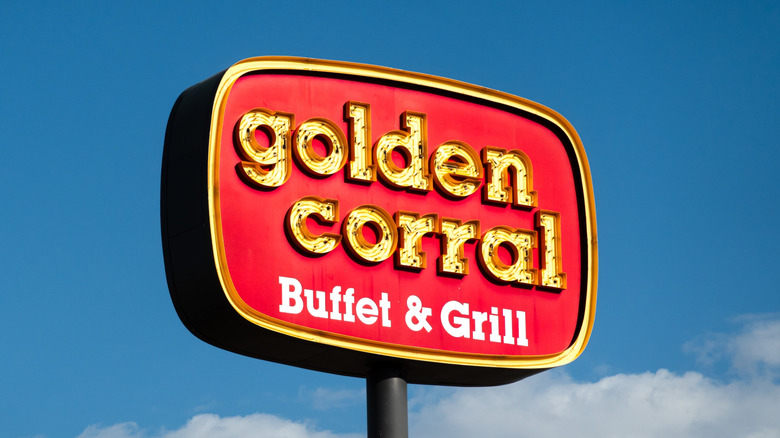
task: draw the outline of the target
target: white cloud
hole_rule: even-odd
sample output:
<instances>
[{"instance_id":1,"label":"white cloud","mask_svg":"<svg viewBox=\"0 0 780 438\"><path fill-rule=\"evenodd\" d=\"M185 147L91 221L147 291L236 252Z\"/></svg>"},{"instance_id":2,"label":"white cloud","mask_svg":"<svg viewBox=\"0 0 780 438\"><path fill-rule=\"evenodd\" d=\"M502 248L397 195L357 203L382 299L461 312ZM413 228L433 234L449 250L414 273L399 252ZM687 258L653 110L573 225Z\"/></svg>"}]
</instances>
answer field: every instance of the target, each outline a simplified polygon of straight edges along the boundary
<instances>
[{"instance_id":1,"label":"white cloud","mask_svg":"<svg viewBox=\"0 0 780 438\"><path fill-rule=\"evenodd\" d=\"M90 426L77 438L357 438L357 435L338 434L327 431L318 431L306 424L297 422L266 414L254 414L245 416L223 417L211 414L201 414L195 416L179 429L171 431L163 431L152 432L141 430L136 423L124 423L106 427L96 425Z\"/></svg>"},{"instance_id":2,"label":"white cloud","mask_svg":"<svg viewBox=\"0 0 780 438\"><path fill-rule=\"evenodd\" d=\"M735 437L764 436L780 438L780 387L764 382L721 384L694 372L678 375L665 370L652 373L610 376L594 383L574 381L562 372L549 372L512 385L494 388L458 389L434 403L423 406L411 415L412 436L445 436L452 438L481 436L500 437L555 437L573 435L583 438L636 437Z\"/></svg>"},{"instance_id":3,"label":"white cloud","mask_svg":"<svg viewBox=\"0 0 780 438\"><path fill-rule=\"evenodd\" d=\"M144 436L135 423L129 422L127 423L122 423L110 426L104 428L98 425L92 425L86 428L86 430L79 435L78 438L141 438Z\"/></svg>"},{"instance_id":4,"label":"white cloud","mask_svg":"<svg viewBox=\"0 0 780 438\"><path fill-rule=\"evenodd\" d=\"M529 437L540 438L572 435L582 438L658 438L662 437L709 438L780 438L780 382L775 381L780 369L780 315L742 317L739 321L744 328L735 335L714 335L703 338L687 347L709 361L728 359L739 378L728 383L709 378L699 372L679 374L664 370L639 374L617 374L592 382L575 381L562 370L549 371L514 384L489 388L461 388L417 387L410 403L410 437L445 436L449 438L482 437ZM204 413L194 417L178 430L148 432L131 422L106 427L90 426L77 438L353 438L357 436L316 430L309 425L266 414L256 414L243 417L222 417ZM359 392L319 388L307 394L324 403L356 403Z\"/></svg>"},{"instance_id":5,"label":"white cloud","mask_svg":"<svg viewBox=\"0 0 780 438\"><path fill-rule=\"evenodd\" d=\"M312 391L301 389L299 395L304 399L311 403L312 407L316 410L324 411L348 407L351 407L365 403L365 390L339 389L333 389L319 387Z\"/></svg>"},{"instance_id":6,"label":"white cloud","mask_svg":"<svg viewBox=\"0 0 780 438\"><path fill-rule=\"evenodd\" d=\"M733 321L742 325L741 330L735 335L729 335L721 333L709 334L686 344L684 348L697 354L699 362L708 365L712 364L720 360L729 360L733 371L744 378L772 380L777 378L780 373L780 314L766 314L764 315L744 315Z\"/></svg>"},{"instance_id":7,"label":"white cloud","mask_svg":"<svg viewBox=\"0 0 780 438\"><path fill-rule=\"evenodd\" d=\"M734 367L738 370L752 374L761 374L770 378L777 376L777 372L780 367L780 319L771 319L767 317L752 316L748 319L746 329L739 335L730 340L729 347L732 354Z\"/></svg>"}]
</instances>

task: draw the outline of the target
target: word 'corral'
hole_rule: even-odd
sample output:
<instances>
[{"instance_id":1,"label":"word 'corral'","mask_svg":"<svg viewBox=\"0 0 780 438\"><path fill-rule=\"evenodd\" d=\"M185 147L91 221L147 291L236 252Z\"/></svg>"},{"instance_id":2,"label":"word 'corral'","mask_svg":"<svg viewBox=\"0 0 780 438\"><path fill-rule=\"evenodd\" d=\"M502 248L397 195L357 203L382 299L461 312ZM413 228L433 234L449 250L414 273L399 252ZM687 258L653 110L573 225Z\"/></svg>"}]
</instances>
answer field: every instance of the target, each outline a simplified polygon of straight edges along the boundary
<instances>
[{"instance_id":1,"label":"word 'corral'","mask_svg":"<svg viewBox=\"0 0 780 438\"><path fill-rule=\"evenodd\" d=\"M443 196L457 200L473 195L482 185L482 199L485 203L531 209L537 206L537 194L533 189L531 161L523 151L484 147L479 155L470 145L461 141L447 141L438 146L429 157L425 114L406 110L401 117L401 129L388 132L371 144L370 104L348 101L344 106L344 119L349 125L348 137L331 119L311 118L294 128L294 114L260 108L245 112L234 128L236 148L243 159L236 166L237 173L247 185L267 189L279 187L289 180L293 158L304 172L315 177L330 176L346 168L346 180L355 183L369 184L380 180L392 187L414 193L423 193L433 190L434 184ZM331 226L341 220L338 200L307 196L296 201L287 211L285 229L292 243L302 252L317 256L329 253L343 241L349 254L361 262L374 265L394 255L396 268L414 270L426 269L426 254L421 251L421 239L428 234L441 239L441 253L438 259L438 272L442 275L463 276L469 273L464 244L479 240L476 252L479 263L486 275L496 281L564 289L566 274L561 271L560 213L539 209L535 214L535 231L497 225L481 234L478 220L464 221L432 214L399 211L392 215L376 205L361 205L351 210L343 220L340 233L313 234L305 223L311 217L321 224ZM539 249L540 269L533 268L533 248ZM376 237L375 243L365 239L363 227L371 229ZM315 140L326 146L324 157L315 150ZM266 134L268 145L261 145L256 136ZM511 259L508 263L499 255L503 247ZM393 160L393 154L401 155L402 164Z\"/></svg>"}]
</instances>

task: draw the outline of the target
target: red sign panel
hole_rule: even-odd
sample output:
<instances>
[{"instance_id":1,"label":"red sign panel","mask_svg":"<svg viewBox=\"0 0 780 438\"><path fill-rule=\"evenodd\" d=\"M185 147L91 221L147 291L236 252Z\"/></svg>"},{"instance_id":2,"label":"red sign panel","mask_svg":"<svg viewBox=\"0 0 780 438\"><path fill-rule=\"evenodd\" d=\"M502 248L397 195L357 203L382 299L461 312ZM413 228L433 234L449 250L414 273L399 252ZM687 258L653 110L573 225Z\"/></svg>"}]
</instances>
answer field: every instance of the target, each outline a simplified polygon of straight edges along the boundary
<instances>
[{"instance_id":1,"label":"red sign panel","mask_svg":"<svg viewBox=\"0 0 780 438\"><path fill-rule=\"evenodd\" d=\"M586 158L577 134L563 118L545 107L519 98L450 80L375 67L343 63L282 58L261 58L240 62L222 76L213 98L208 141L207 184L210 238L215 269L226 299L241 318L262 329L300 340L379 357L477 367L546 368L570 362L582 351L589 335L594 312L596 259L594 206Z\"/></svg>"}]
</instances>

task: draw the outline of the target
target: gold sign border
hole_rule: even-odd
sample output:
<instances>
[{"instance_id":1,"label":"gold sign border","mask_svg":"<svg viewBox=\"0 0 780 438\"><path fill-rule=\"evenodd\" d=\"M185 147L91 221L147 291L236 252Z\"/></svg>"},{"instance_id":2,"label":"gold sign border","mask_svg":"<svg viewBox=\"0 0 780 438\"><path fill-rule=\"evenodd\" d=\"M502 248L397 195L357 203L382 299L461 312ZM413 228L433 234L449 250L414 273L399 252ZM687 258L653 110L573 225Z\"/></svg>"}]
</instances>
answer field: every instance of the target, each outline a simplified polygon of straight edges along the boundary
<instances>
[{"instance_id":1,"label":"gold sign border","mask_svg":"<svg viewBox=\"0 0 780 438\"><path fill-rule=\"evenodd\" d=\"M582 353L591 335L595 313L597 270L597 240L594 199L589 166L580 138L569 122L556 112L537 103L502 92L454 80L423 74L377 66L345 62L292 57L258 57L243 60L235 64L225 72L218 87L213 105L209 141L208 181L209 213L213 252L219 278L228 301L243 318L265 329L304 340L362 352L412 360L471 366L523 369L551 368L569 363ZM239 296L230 277L224 252L219 204L219 150L225 105L233 84L241 77L249 73L268 70L336 74L405 83L484 100L532 114L557 126L567 137L574 150L579 167L585 207L586 248L588 272L585 281L586 287L583 321L575 341L565 350L553 355L520 356L490 355L453 352L391 344L306 328L264 315L247 305Z\"/></svg>"}]
</instances>

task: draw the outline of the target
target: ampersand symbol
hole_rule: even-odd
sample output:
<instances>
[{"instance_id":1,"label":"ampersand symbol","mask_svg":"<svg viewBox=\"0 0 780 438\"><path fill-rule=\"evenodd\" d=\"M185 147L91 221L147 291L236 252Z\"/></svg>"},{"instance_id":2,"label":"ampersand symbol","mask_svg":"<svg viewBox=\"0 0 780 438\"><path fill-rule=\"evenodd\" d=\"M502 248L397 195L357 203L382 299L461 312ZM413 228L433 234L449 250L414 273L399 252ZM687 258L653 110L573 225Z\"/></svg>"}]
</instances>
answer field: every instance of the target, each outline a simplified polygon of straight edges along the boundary
<instances>
[{"instance_id":1,"label":"ampersand symbol","mask_svg":"<svg viewBox=\"0 0 780 438\"><path fill-rule=\"evenodd\" d=\"M431 325L427 322L427 317L431 316L431 308L423 307L420 298L414 295L410 295L407 300L407 304L408 310L405 316L406 325L412 330L416 332L424 328L429 333L432 329Z\"/></svg>"}]
</instances>

